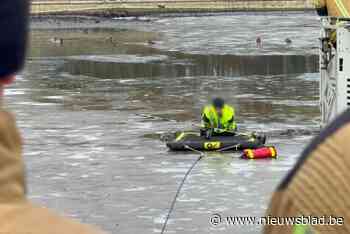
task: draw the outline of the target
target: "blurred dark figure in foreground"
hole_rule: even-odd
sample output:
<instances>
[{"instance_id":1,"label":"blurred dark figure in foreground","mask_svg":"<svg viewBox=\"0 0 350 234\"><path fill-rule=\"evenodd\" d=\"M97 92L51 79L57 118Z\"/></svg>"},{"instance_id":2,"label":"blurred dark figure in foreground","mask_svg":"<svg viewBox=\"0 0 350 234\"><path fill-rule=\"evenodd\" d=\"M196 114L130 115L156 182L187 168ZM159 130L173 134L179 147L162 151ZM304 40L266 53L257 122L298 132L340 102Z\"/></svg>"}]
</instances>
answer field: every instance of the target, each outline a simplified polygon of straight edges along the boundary
<instances>
[{"instance_id":1,"label":"blurred dark figure in foreground","mask_svg":"<svg viewBox=\"0 0 350 234\"><path fill-rule=\"evenodd\" d=\"M4 110L0 110L0 218L0 233L13 234L93 234L103 233L96 229L59 216L55 214L47 209L35 206L26 197L26 187L24 165L22 159L22 147L21 138L12 115ZM0 39L0 49L1 53L0 62L0 80L1 92L5 85L13 80L16 73L22 68L24 61L27 38L27 26L29 7L29 1L23 0L0 0L0 27L2 31ZM0 98L3 99L3 94Z\"/></svg>"}]
</instances>

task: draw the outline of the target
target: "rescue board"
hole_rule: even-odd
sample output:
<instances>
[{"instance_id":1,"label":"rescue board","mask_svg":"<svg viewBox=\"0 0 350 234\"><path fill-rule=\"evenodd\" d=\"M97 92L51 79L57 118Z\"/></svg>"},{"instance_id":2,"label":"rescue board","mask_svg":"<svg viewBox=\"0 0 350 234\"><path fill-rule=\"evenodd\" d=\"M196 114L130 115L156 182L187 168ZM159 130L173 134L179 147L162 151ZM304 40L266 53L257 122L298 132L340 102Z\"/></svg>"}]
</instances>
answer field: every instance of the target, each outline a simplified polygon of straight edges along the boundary
<instances>
[{"instance_id":1,"label":"rescue board","mask_svg":"<svg viewBox=\"0 0 350 234\"><path fill-rule=\"evenodd\" d=\"M266 136L253 133L245 134L241 133L231 136L214 136L207 140L204 136L200 136L200 133L196 132L188 132L177 132L173 134L168 136L166 140L166 144L169 149L175 151L184 151L188 150L188 147L198 150L205 151L241 151L245 149L256 149L261 147L265 145L266 140Z\"/></svg>"}]
</instances>

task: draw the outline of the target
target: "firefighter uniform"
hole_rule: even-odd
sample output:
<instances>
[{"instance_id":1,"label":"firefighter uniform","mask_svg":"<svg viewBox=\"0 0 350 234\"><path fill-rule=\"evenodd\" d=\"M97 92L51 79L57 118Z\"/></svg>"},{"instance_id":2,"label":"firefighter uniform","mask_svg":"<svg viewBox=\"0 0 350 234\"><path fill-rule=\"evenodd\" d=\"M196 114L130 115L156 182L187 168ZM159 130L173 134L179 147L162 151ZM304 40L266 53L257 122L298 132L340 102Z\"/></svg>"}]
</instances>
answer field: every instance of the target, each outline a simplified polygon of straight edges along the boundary
<instances>
[{"instance_id":1,"label":"firefighter uniform","mask_svg":"<svg viewBox=\"0 0 350 234\"><path fill-rule=\"evenodd\" d=\"M98 229L58 215L48 209L33 204L27 197L24 162L22 156L22 146L21 137L17 128L14 117L0 108L0 234L100 234L103 232ZM0 91L8 81L12 80L15 74L23 67L27 41L29 6L29 0L0 0L0 27L2 31L0 39L0 50L2 54L0 57Z\"/></svg>"},{"instance_id":2,"label":"firefighter uniform","mask_svg":"<svg viewBox=\"0 0 350 234\"><path fill-rule=\"evenodd\" d=\"M332 234L330 233L344 234L350 233L350 213L349 209L350 199L349 195L350 193L350 147L349 143L350 135L350 109L331 124L315 138L302 154L296 165L290 172L278 187L273 196L266 215L268 217L277 217L281 221L288 219L297 222L297 218L303 217L308 218L310 222L312 217L314 223L308 223L308 225L274 225L266 225L263 233L268 234Z\"/></svg>"}]
</instances>

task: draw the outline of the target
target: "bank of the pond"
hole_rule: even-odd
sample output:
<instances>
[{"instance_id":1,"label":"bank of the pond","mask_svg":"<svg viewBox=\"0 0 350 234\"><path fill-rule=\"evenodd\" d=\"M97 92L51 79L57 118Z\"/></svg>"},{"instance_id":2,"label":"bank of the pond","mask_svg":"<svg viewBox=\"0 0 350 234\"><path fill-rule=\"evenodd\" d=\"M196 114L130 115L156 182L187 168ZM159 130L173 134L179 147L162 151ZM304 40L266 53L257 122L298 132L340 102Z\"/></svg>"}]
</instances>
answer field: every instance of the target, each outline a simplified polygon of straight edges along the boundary
<instances>
[{"instance_id":1,"label":"bank of the pond","mask_svg":"<svg viewBox=\"0 0 350 234\"><path fill-rule=\"evenodd\" d=\"M265 1L261 0L255 1L245 1L241 0L227 1L216 1L206 0L202 1L194 0L185 0L177 1L173 0L151 1L132 1L128 0L124 1L69 1L65 0L53 1L37 1L32 2L32 15L63 14L81 14L88 15L111 16L123 16L140 15L166 13L195 13L226 12L249 11L298 11L313 10L312 0L286 0L282 1L278 0Z\"/></svg>"}]
</instances>

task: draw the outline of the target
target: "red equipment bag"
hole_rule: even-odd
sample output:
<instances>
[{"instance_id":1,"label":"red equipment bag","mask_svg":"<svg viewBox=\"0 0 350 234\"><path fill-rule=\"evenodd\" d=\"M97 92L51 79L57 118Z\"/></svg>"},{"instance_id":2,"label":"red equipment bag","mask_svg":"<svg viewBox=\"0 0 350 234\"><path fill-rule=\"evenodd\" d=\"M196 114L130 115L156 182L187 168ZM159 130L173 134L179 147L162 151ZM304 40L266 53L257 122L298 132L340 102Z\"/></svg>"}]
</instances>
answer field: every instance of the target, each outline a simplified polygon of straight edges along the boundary
<instances>
[{"instance_id":1,"label":"red equipment bag","mask_svg":"<svg viewBox=\"0 0 350 234\"><path fill-rule=\"evenodd\" d=\"M258 159L273 158L277 158L277 152L275 147L271 146L268 146L264 147L256 149L247 149L243 151L242 159Z\"/></svg>"}]
</instances>

